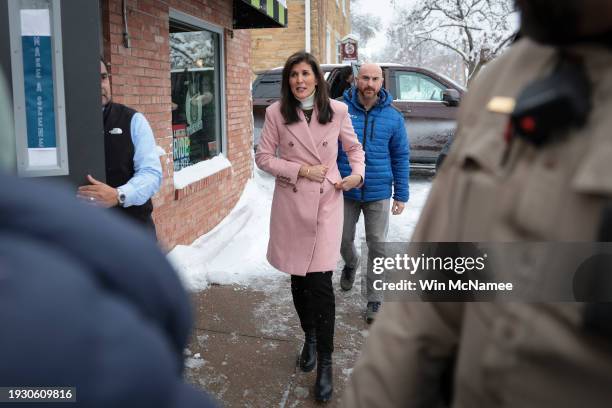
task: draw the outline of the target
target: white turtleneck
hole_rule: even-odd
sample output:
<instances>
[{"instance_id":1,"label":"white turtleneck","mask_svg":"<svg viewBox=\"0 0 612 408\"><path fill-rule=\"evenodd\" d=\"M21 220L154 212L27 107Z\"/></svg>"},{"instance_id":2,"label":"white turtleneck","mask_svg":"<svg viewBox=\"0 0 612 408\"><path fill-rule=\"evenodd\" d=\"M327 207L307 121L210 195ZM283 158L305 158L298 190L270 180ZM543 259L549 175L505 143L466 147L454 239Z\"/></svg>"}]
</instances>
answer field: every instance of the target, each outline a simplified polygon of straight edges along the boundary
<instances>
[{"instance_id":1,"label":"white turtleneck","mask_svg":"<svg viewBox=\"0 0 612 408\"><path fill-rule=\"evenodd\" d=\"M312 110L314 105L314 101L316 90L316 88L311 95L303 99L298 99L301 103L301 109L304 110Z\"/></svg>"}]
</instances>

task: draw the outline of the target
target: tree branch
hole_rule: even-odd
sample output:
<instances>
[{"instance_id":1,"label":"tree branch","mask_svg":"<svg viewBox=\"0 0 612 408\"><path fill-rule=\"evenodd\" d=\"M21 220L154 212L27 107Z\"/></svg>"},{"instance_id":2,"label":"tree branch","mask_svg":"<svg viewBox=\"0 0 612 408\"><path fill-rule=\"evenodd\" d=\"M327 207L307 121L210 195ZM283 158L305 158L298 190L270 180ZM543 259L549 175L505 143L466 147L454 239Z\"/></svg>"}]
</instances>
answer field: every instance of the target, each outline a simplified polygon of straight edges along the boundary
<instances>
[{"instance_id":1,"label":"tree branch","mask_svg":"<svg viewBox=\"0 0 612 408\"><path fill-rule=\"evenodd\" d=\"M452 27L462 29L466 28L470 30L477 31L481 31L484 29L477 27L466 26L459 24L444 24L437 26L434 28L424 31L418 31L413 33L413 35L418 36L430 35L431 34L437 31L441 28L450 28Z\"/></svg>"},{"instance_id":2,"label":"tree branch","mask_svg":"<svg viewBox=\"0 0 612 408\"><path fill-rule=\"evenodd\" d=\"M468 63L469 61L468 55L463 51L456 47L452 45L436 39L428 37L429 38L424 38L420 37L419 39L421 39L423 43L429 41L431 41L449 49L458 54L464 61L464 62Z\"/></svg>"},{"instance_id":3,"label":"tree branch","mask_svg":"<svg viewBox=\"0 0 612 408\"><path fill-rule=\"evenodd\" d=\"M503 48L509 43L516 37L517 33L513 33L504 39L495 49L492 54L493 57L497 56L498 54L501 50Z\"/></svg>"}]
</instances>

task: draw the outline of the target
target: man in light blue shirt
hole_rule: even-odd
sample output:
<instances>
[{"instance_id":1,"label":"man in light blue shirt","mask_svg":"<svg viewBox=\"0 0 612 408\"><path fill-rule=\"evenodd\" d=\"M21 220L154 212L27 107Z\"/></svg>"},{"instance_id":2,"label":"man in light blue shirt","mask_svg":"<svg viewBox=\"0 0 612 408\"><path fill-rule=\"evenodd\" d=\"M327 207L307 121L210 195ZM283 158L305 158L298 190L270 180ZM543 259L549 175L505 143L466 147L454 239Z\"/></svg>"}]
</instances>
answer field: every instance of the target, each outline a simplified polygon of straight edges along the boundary
<instances>
[{"instance_id":1,"label":"man in light blue shirt","mask_svg":"<svg viewBox=\"0 0 612 408\"><path fill-rule=\"evenodd\" d=\"M153 132L146 118L140 113L126 106L112 101L109 76L105 63L101 61L101 86L103 113L104 117L105 145L106 183L99 181L91 175L87 175L88 185L79 187L78 196L88 202L106 208L115 207L128 216L154 229L154 225L151 215L153 208L151 197L159 190L162 177L161 166Z\"/></svg>"}]
</instances>

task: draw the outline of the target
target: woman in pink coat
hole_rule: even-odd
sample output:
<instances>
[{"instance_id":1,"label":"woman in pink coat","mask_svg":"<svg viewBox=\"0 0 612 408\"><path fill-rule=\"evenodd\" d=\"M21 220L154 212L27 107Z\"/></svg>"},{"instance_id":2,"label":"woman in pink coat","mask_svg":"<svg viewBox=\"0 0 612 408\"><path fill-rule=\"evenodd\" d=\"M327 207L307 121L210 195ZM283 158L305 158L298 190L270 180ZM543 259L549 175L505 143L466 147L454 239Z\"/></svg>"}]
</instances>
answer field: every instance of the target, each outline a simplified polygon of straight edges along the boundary
<instances>
[{"instance_id":1,"label":"woman in pink coat","mask_svg":"<svg viewBox=\"0 0 612 408\"><path fill-rule=\"evenodd\" d=\"M332 360L335 313L335 301L331 278L338 261L343 221L343 190L360 187L364 176L364 152L354 132L346 105L329 98L327 86L317 60L307 52L299 52L288 58L282 73L281 100L268 107L256 158L257 166L276 177L271 213L270 232L267 259L274 267L291 275L291 288L295 307L305 334L305 342L300 359L300 368L306 372L311 371L318 363L314 397L319 401L328 401L332 394ZM338 141L347 153L353 173L342 180L336 164Z\"/></svg>"}]
</instances>

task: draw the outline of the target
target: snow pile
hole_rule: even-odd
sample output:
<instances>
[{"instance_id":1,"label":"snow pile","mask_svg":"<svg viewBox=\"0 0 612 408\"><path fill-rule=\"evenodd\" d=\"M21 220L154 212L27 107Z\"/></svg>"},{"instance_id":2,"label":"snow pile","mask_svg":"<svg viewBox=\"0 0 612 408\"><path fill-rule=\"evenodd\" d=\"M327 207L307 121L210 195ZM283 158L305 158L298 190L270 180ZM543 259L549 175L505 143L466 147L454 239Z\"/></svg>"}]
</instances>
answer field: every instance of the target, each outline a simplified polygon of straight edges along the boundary
<instances>
[{"instance_id":1,"label":"snow pile","mask_svg":"<svg viewBox=\"0 0 612 408\"><path fill-rule=\"evenodd\" d=\"M249 180L241 197L236 206L226 218L212 230L195 241L189 246L178 245L168 254L168 258L178 272L188 290L195 291L204 289L210 284L247 284L253 280L270 277L280 273L267 263L266 257L271 203L274 179L260 170L256 170L254 179Z\"/></svg>"},{"instance_id":2,"label":"snow pile","mask_svg":"<svg viewBox=\"0 0 612 408\"><path fill-rule=\"evenodd\" d=\"M231 162L224 156L220 154L209 160L205 160L183 169L174 173L174 185L175 189L182 189L190 184L205 178L226 168L231 168Z\"/></svg>"}]
</instances>

